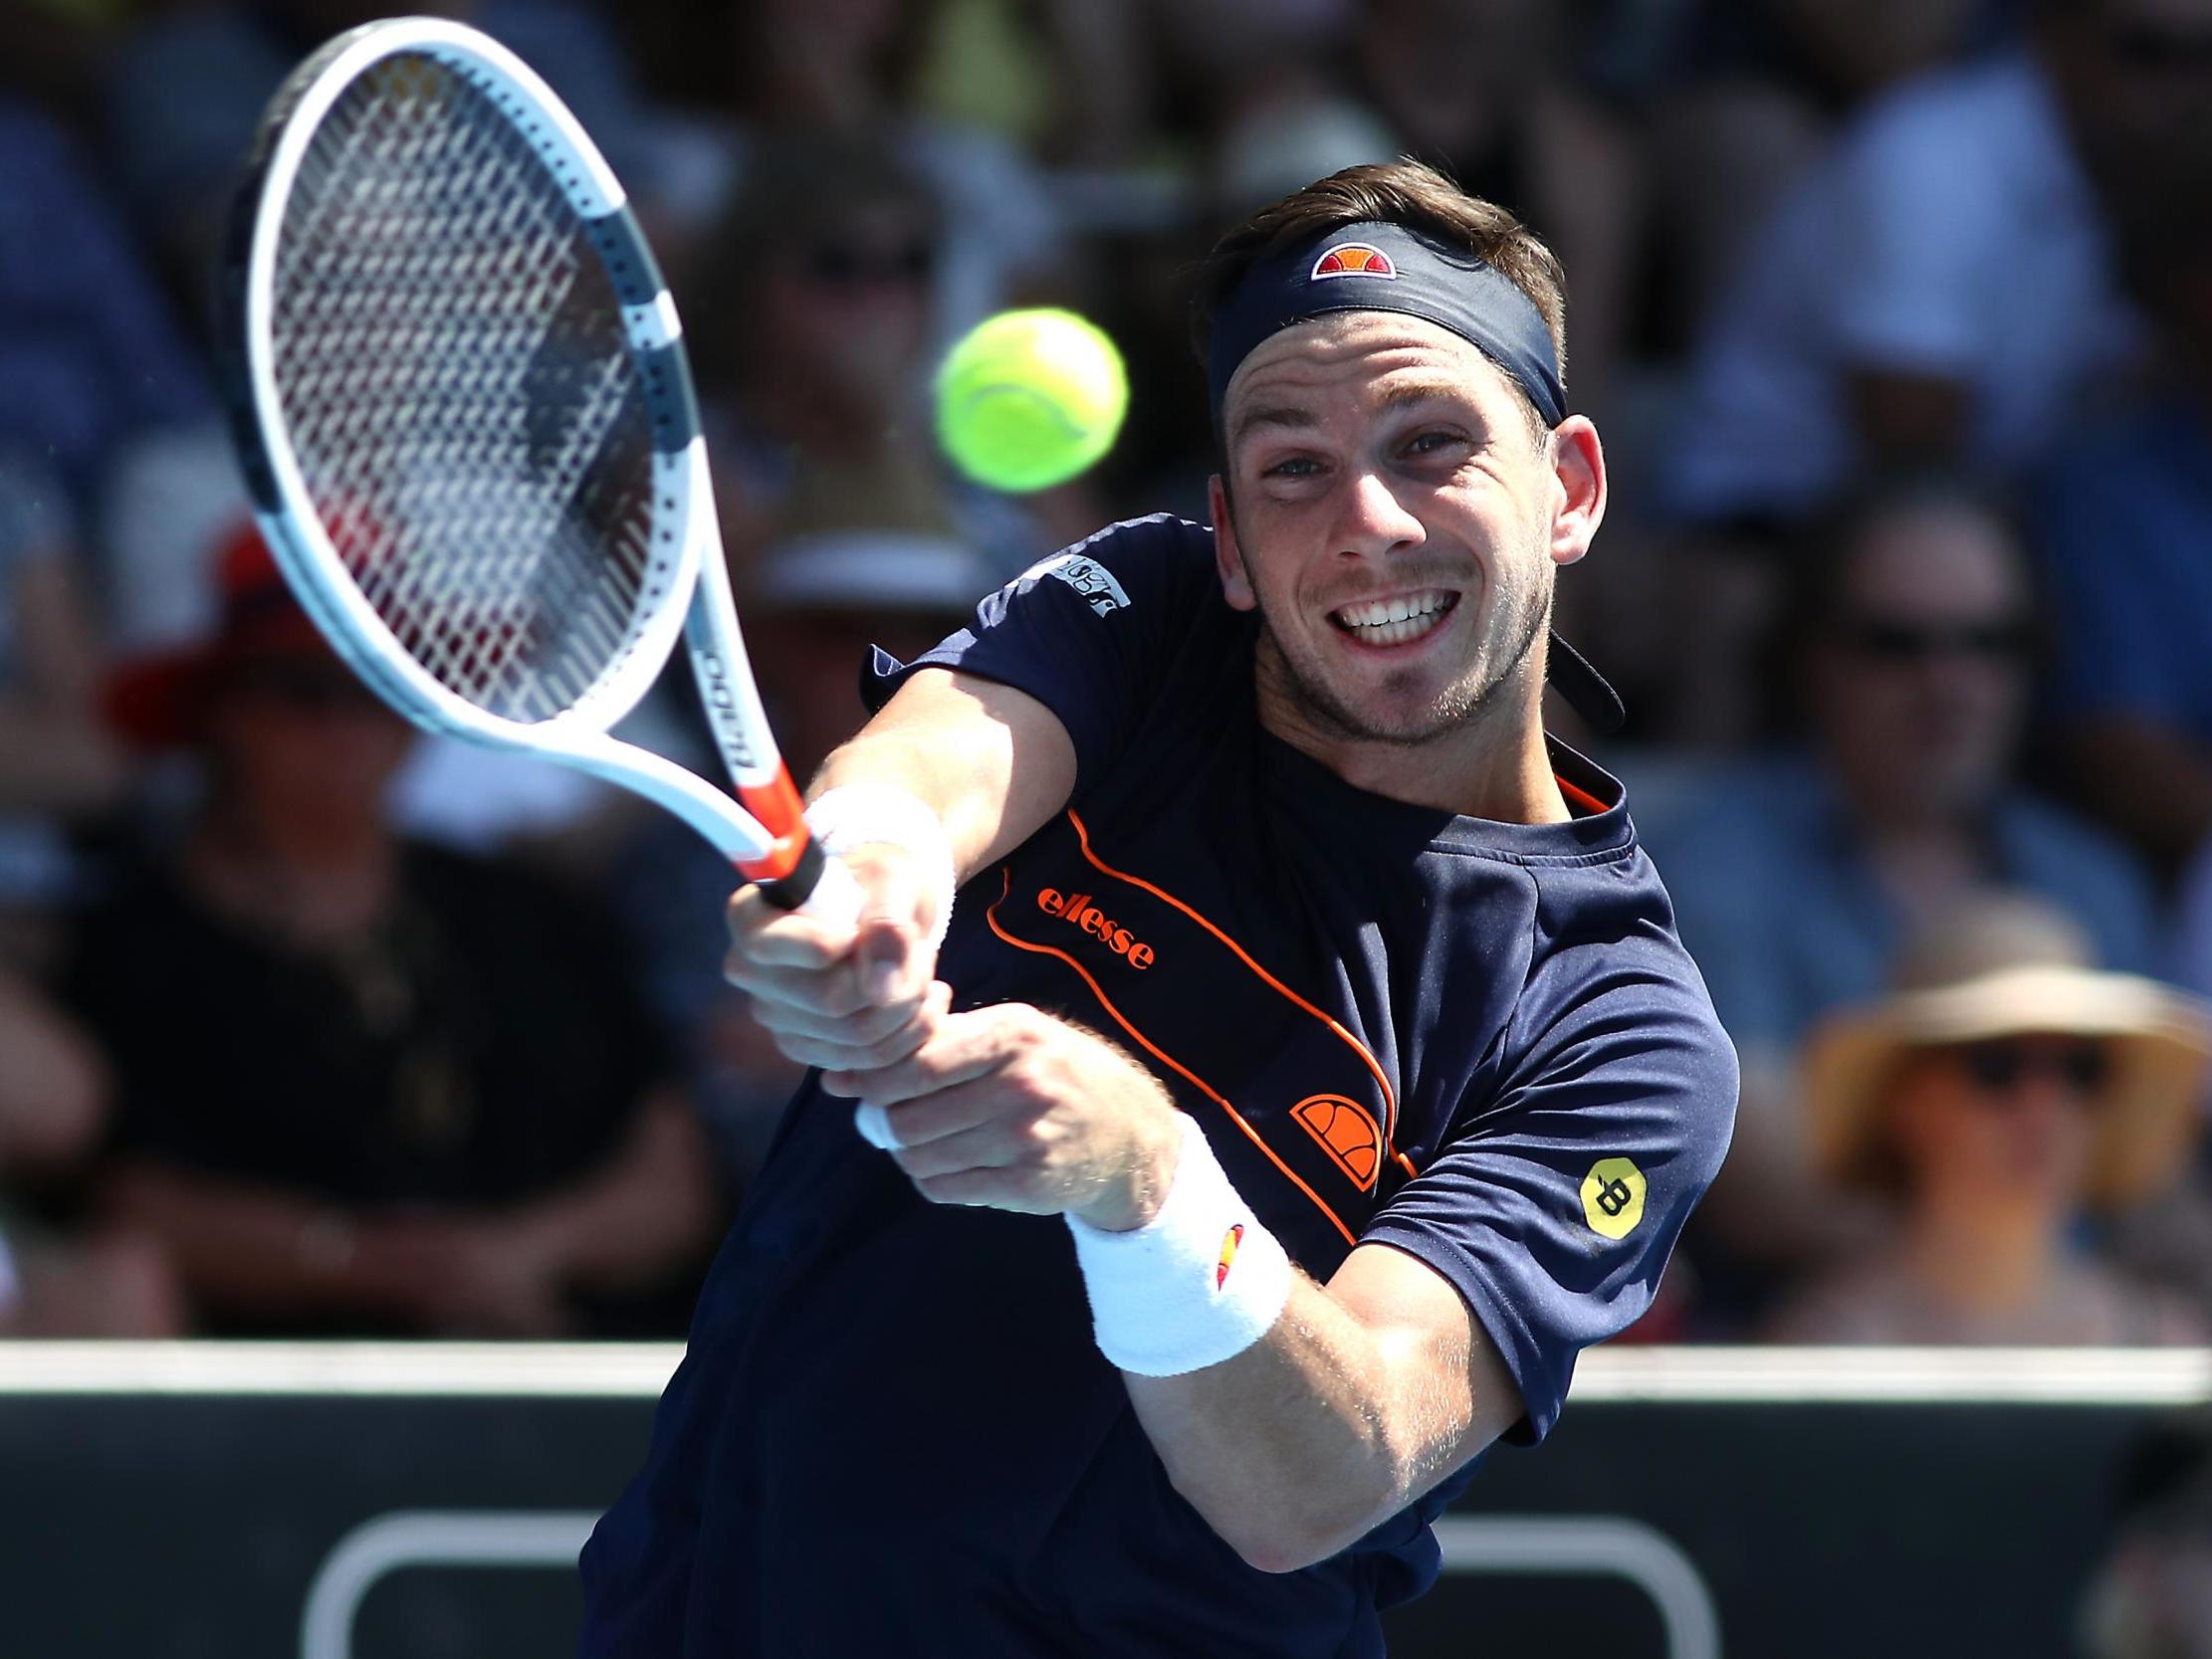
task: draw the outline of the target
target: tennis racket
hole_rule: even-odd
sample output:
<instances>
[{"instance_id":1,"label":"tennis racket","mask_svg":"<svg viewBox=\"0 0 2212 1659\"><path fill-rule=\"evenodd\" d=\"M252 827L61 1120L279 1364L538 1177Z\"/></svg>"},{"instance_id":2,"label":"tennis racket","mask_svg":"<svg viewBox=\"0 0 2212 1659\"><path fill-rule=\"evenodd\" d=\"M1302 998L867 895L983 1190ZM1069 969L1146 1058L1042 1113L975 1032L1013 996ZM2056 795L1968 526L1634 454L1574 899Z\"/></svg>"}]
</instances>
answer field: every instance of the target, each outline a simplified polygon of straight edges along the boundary
<instances>
[{"instance_id":1,"label":"tennis racket","mask_svg":"<svg viewBox=\"0 0 2212 1659\"><path fill-rule=\"evenodd\" d=\"M230 227L224 318L229 405L258 518L286 580L336 651L390 707L422 728L564 763L637 792L684 818L779 906L842 922L858 914L858 886L807 834L798 793L773 739L735 616L679 317L617 179L580 125L533 71L485 34L442 19L404 18L368 24L334 39L298 68L275 97L258 134ZM681 633L687 643L708 720L737 797L659 755L608 735L656 680Z\"/></svg>"}]
</instances>

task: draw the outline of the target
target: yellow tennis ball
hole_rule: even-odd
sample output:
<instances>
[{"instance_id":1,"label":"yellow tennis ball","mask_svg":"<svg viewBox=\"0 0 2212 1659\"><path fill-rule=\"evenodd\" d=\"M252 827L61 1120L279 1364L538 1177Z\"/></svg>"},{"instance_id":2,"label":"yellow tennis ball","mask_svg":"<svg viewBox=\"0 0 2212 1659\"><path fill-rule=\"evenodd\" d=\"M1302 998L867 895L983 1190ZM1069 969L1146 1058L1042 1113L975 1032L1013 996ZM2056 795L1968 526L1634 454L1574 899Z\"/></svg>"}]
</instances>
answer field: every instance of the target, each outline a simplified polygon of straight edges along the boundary
<instances>
[{"instance_id":1,"label":"yellow tennis ball","mask_svg":"<svg viewBox=\"0 0 2212 1659\"><path fill-rule=\"evenodd\" d=\"M988 487L1013 493L1039 490L1070 480L1096 463L1112 447L1127 409L1127 375L1119 351L1107 335L1076 313L1055 308L1001 311L977 325L946 356L936 380L938 431L946 451L966 474Z\"/></svg>"}]
</instances>

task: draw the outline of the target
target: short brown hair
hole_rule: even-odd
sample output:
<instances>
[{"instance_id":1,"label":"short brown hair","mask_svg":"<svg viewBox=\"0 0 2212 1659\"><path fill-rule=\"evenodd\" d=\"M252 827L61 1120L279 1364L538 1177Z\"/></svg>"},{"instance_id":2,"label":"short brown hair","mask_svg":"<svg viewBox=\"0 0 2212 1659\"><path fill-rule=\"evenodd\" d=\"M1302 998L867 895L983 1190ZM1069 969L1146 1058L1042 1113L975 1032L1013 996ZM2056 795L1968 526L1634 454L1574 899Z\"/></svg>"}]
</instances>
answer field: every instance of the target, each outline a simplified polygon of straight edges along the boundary
<instances>
[{"instance_id":1,"label":"short brown hair","mask_svg":"<svg viewBox=\"0 0 2212 1659\"><path fill-rule=\"evenodd\" d=\"M1226 299L1251 266L1296 244L1352 223L1381 220L1422 232L1478 259L1507 278L1535 305L1550 333L1563 386L1566 377L1565 275L1556 257L1526 226L1504 208L1466 193L1439 170L1410 158L1349 167L1297 190L1223 235L1202 265L1192 315L1192 342L1203 365L1207 362L1215 318ZM1523 392L1532 422L1539 430L1547 424Z\"/></svg>"}]
</instances>

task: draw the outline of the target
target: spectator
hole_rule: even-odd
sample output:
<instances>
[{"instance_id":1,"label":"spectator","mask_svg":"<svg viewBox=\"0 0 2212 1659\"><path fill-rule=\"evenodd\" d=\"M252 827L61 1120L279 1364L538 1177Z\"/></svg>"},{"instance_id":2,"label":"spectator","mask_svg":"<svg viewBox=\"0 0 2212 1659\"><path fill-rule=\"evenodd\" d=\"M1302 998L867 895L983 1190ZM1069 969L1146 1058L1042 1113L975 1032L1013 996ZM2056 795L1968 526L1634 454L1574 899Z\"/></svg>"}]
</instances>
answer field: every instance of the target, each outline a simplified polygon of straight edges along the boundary
<instances>
[{"instance_id":1,"label":"spectator","mask_svg":"<svg viewBox=\"0 0 2212 1659\"><path fill-rule=\"evenodd\" d=\"M0 467L0 1336L160 1337L181 1330L181 1304L163 1260L145 1241L99 1229L75 1234L40 1228L6 1200L36 1200L43 1185L65 1177L92 1149L105 1127L107 1070L94 1044L51 1004L41 983L54 947L53 911L70 896L78 867L67 831L117 806L127 777L122 751L98 723L92 699L97 650L78 599L79 575L68 500L53 477L21 465Z\"/></svg>"},{"instance_id":2,"label":"spectator","mask_svg":"<svg viewBox=\"0 0 2212 1659\"><path fill-rule=\"evenodd\" d=\"M130 664L111 685L113 717L143 742L182 745L204 762L206 794L172 855L114 889L82 920L64 980L69 1004L108 1051L115 1079L114 1122L97 1193L108 1213L163 1240L178 1265L204 1329L215 1332L361 1332L535 1336L631 1329L677 1330L716 1209L699 1128L665 1071L610 925L594 910L513 867L402 841L382 816L382 795L408 750L408 729L363 691L291 600L258 538L247 534L224 551L219 629L197 646Z\"/></svg>"},{"instance_id":3,"label":"spectator","mask_svg":"<svg viewBox=\"0 0 2212 1659\"><path fill-rule=\"evenodd\" d=\"M689 107L666 126L669 142L721 165L712 199L730 202L758 188L809 147L828 147L833 137L875 143L905 173L925 181L932 198L964 233L946 246L933 285L932 338L945 339L1007 303L1017 287L1054 268L1063 252L1065 204L1024 152L995 131L934 119L914 104L914 69L942 7L891 0L770 0L718 10L670 0L642 0L625 20L662 94ZM1081 6L1055 3L1042 22L1059 50L1101 51L1105 61L1081 65L1084 75L1112 75L1128 63L1117 4ZM1084 89L1061 113L1064 122L1078 108L1104 111L1111 126L1121 125L1119 89ZM685 257L671 259L680 303L690 293ZM704 176L694 183L697 198L710 196ZM1047 8L1023 6L1032 21Z\"/></svg>"},{"instance_id":4,"label":"spectator","mask_svg":"<svg viewBox=\"0 0 2212 1659\"><path fill-rule=\"evenodd\" d=\"M1808 729L1804 744L1723 770L1707 792L1712 807L1653 841L1677 905L1679 926L1743 1059L1744 1087L1734 1151L1707 1207L1713 1227L1739 1251L1780 1258L1826 1247L1842 1206L1812 1204L1788 1076L1790 1058L1809 1026L1831 1009L1876 995L1902 939L1929 916L1985 888L2017 888L2048 897L2085 923L2105 965L2147 972L2155 954L2148 883L2118 846L2011 782L2038 631L2022 553L2004 517L1966 487L1934 479L1878 488L1840 511L1808 542L1782 650Z\"/></svg>"},{"instance_id":5,"label":"spectator","mask_svg":"<svg viewBox=\"0 0 2212 1659\"><path fill-rule=\"evenodd\" d=\"M937 465L927 394L943 275L945 217L931 186L906 164L883 132L784 131L757 143L745 188L703 247L696 288L714 301L687 311L717 472L717 501L741 588L748 564L783 509L784 496L809 469L876 470L914 480ZM972 491L947 499L963 535L1014 568L1050 541L1032 529L1026 512L985 492Z\"/></svg>"},{"instance_id":6,"label":"spectator","mask_svg":"<svg viewBox=\"0 0 2212 1659\"><path fill-rule=\"evenodd\" d=\"M1669 342L1696 319L1678 313L1723 289L1765 217L1854 114L1892 88L1955 61L1975 41L1990 8L1976 0L1708 0L1702 5L1667 10L1657 54L1648 49L1634 88L1652 98L1650 138L1656 222L1665 227L1659 302L1666 311L1661 328ZM1610 27L1603 52L1616 57L1623 43Z\"/></svg>"},{"instance_id":7,"label":"spectator","mask_svg":"<svg viewBox=\"0 0 2212 1659\"><path fill-rule=\"evenodd\" d=\"M2168 871L2176 870L2212 836L2212 214L2160 213L2125 239L2130 284L2155 326L2163 377L2135 407L2084 433L2052 462L2033 497L2039 544L2056 612L2065 620L2048 711L2055 769L2070 794ZM2212 961L2201 956L2182 971L2212 984ZM2199 953L2208 934L2192 929Z\"/></svg>"},{"instance_id":8,"label":"spectator","mask_svg":"<svg viewBox=\"0 0 2212 1659\"><path fill-rule=\"evenodd\" d=\"M177 1282L158 1244L125 1228L96 1224L68 1231L41 1225L31 1213L46 1186L66 1177L93 1149L104 1127L109 1079L102 1058L80 1030L61 1016L28 981L0 970L0 1338L167 1338L184 1334L185 1310Z\"/></svg>"},{"instance_id":9,"label":"spectator","mask_svg":"<svg viewBox=\"0 0 2212 1659\"><path fill-rule=\"evenodd\" d=\"M1868 110L1766 225L1743 271L1712 309L1683 408L1671 485L1674 508L1698 521L1738 524L1798 517L1872 465L1954 463L2013 473L2040 459L2114 369L2134 357L2139 332L2116 288L2107 251L2107 219L2202 193L2176 184L2206 145L2204 37L2212 28L2212 0L2034 0L2027 46L1902 87Z\"/></svg>"},{"instance_id":10,"label":"spectator","mask_svg":"<svg viewBox=\"0 0 2212 1659\"><path fill-rule=\"evenodd\" d=\"M2212 1049L2212 1008L2143 978L2090 970L2088 939L2060 913L2035 901L1987 899L1935 919L1905 951L1889 998L1834 1018L1812 1036L1805 1055L1806 1105L1818 1163L1833 1182L1879 1190L1893 1200L1900 1226L1889 1247L1811 1286L1784 1311L1775 1328L1782 1340L1901 1344L2133 1345L2203 1342L2206 1327L2183 1303L2136 1287L2075 1245L2084 1208L2118 1213L2172 1184L2184 1171L2201 1131L2200 1098Z\"/></svg>"},{"instance_id":11,"label":"spectator","mask_svg":"<svg viewBox=\"0 0 2212 1659\"><path fill-rule=\"evenodd\" d=\"M924 402L930 320L941 242L940 211L926 184L902 166L884 141L818 131L788 134L761 146L747 186L702 251L698 288L716 303L699 307L692 327L702 397L712 424L727 541L742 562L774 519L783 494L804 462L863 466L890 452L911 457L930 453Z\"/></svg>"}]
</instances>

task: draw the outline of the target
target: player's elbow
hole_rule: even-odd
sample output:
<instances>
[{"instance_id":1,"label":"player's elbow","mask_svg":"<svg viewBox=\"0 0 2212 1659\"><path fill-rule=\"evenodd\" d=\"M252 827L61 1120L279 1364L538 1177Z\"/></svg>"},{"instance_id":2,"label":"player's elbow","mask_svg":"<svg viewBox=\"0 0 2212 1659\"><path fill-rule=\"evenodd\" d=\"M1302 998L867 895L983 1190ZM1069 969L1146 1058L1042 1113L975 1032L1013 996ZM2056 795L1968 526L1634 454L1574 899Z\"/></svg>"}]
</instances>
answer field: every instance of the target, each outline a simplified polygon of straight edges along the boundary
<instances>
[{"instance_id":1,"label":"player's elbow","mask_svg":"<svg viewBox=\"0 0 2212 1659\"><path fill-rule=\"evenodd\" d=\"M1245 1564L1262 1573L1279 1574L1297 1571L1327 1557L1330 1552L1305 1534L1264 1517L1226 1518L1206 1515L1209 1525Z\"/></svg>"},{"instance_id":2,"label":"player's elbow","mask_svg":"<svg viewBox=\"0 0 2212 1659\"><path fill-rule=\"evenodd\" d=\"M1297 1502L1202 1501L1186 1493L1211 1528L1246 1564L1259 1571L1272 1574L1292 1573L1324 1561L1353 1545L1368 1529L1371 1519L1365 1512L1355 1517L1348 1509L1312 1507Z\"/></svg>"},{"instance_id":3,"label":"player's elbow","mask_svg":"<svg viewBox=\"0 0 2212 1659\"><path fill-rule=\"evenodd\" d=\"M1365 1529L1340 1526L1330 1527L1279 1521L1268 1524L1239 1528L1221 1535L1245 1564L1263 1573L1284 1574L1299 1571L1331 1558L1355 1542Z\"/></svg>"}]
</instances>

